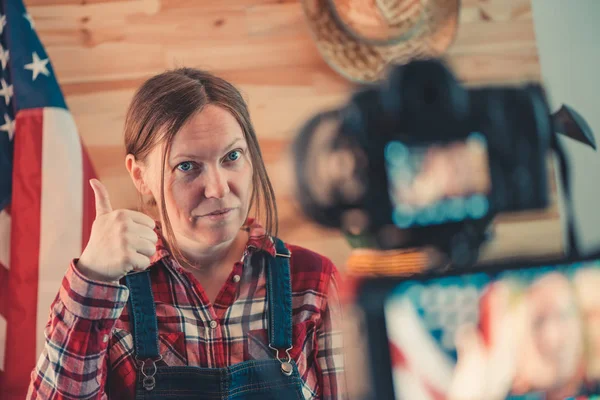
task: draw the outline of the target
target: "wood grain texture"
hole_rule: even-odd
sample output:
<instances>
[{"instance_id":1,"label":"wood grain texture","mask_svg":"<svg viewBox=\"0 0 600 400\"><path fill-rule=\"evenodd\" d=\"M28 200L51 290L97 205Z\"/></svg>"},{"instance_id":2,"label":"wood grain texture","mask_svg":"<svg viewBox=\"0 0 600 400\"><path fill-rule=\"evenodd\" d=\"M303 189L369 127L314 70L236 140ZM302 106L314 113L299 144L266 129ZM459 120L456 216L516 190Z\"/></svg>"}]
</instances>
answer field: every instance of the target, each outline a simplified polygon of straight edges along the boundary
<instances>
[{"instance_id":1,"label":"wood grain texture","mask_svg":"<svg viewBox=\"0 0 600 400\"><path fill-rule=\"evenodd\" d=\"M280 236L285 239L327 255L342 268L351 249L338 232L321 228L303 217L294 203L288 184L289 176L283 172L290 142L303 122L316 111L343 103L354 87L331 70L321 58L310 36L298 0L25 0L38 32L48 52L70 108L99 175L112 194L114 207L137 207L138 196L125 169L122 131L126 109L135 91L145 79L166 69L182 66L196 67L210 70L237 84L247 100L278 198L281 220ZM476 85L541 79L532 18L530 0L462 0L458 33L445 58L464 82ZM545 255L559 253L563 247L560 217L555 202L548 211L503 216L497 225L497 240L486 249L484 259L500 257L504 254Z\"/></svg>"}]
</instances>

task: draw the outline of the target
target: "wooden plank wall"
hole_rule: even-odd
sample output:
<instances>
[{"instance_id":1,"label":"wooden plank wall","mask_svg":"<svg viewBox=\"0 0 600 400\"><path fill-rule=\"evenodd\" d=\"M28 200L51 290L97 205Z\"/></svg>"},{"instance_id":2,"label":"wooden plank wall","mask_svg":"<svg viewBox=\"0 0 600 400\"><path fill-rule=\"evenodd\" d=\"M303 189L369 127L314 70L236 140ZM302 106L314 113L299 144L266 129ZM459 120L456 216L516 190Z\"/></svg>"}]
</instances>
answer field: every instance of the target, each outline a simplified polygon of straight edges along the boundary
<instances>
[{"instance_id":1,"label":"wooden plank wall","mask_svg":"<svg viewBox=\"0 0 600 400\"><path fill-rule=\"evenodd\" d=\"M216 72L240 87L248 101L270 173L274 181L281 212L280 237L326 254L342 268L350 249L338 232L321 229L298 214L278 165L287 157L285 150L300 124L317 110L344 102L353 86L335 74L320 57L310 37L299 0L24 0L49 54L73 115L99 175L111 194L114 207L136 208L136 192L125 170L122 134L125 111L135 89L148 77L169 68L184 66L198 67ZM446 57L462 79L471 84L495 83L527 79L540 80L540 69L529 0L463 0L458 35ZM498 226L498 240L486 251L486 259L511 252L527 254L550 254L561 250L561 229L557 207L547 212L504 217ZM522 233L531 239L524 241Z\"/></svg>"}]
</instances>

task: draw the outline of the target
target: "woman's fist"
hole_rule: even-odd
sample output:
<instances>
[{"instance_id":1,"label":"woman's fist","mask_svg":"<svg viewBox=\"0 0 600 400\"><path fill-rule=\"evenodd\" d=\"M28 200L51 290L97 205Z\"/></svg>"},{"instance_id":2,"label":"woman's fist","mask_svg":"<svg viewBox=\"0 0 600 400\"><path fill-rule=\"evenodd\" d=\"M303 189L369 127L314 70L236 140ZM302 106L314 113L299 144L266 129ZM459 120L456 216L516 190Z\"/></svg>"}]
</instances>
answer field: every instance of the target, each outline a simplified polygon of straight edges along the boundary
<instances>
[{"instance_id":1,"label":"woman's fist","mask_svg":"<svg viewBox=\"0 0 600 400\"><path fill-rule=\"evenodd\" d=\"M111 204L107 190L100 181L94 179L89 181L95 195L96 218L93 224L89 241L77 264L77 269L88 278L95 280L110 282L117 281L132 270L143 270L150 265L150 259L155 252L155 246L157 242L157 236L154 231L155 223L153 219L143 213L125 209L113 210Z\"/></svg>"}]
</instances>

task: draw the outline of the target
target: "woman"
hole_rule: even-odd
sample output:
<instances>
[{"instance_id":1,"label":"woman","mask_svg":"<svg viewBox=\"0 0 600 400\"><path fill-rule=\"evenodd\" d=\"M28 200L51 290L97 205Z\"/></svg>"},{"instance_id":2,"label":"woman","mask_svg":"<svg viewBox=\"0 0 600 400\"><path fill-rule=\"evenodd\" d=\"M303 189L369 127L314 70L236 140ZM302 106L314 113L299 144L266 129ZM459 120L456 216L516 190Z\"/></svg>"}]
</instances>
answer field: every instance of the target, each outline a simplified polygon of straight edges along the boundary
<instances>
[{"instance_id":1,"label":"woman","mask_svg":"<svg viewBox=\"0 0 600 400\"><path fill-rule=\"evenodd\" d=\"M210 398L250 399L341 398L344 386L341 335L335 328L341 313L337 292L339 277L335 266L326 258L298 246L287 245L270 234L276 231L277 218L274 197L245 102L238 91L229 83L204 71L180 69L154 76L143 85L132 100L125 122L126 167L142 199L145 213L112 209L107 190L96 180L90 181L96 197L96 217L88 245L79 259L74 259L67 271L46 327L46 346L32 375L28 398ZM252 210L264 212L266 223L264 229L250 214Z\"/></svg>"}]
</instances>

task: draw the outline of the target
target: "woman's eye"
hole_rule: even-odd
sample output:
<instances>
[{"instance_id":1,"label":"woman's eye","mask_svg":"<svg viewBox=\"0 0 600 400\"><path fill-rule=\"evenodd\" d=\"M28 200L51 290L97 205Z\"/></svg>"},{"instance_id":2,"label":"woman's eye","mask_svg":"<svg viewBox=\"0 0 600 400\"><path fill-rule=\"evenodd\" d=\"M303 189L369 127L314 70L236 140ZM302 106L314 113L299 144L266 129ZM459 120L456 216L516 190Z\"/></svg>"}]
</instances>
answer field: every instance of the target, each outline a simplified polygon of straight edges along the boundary
<instances>
[{"instance_id":1,"label":"woman's eye","mask_svg":"<svg viewBox=\"0 0 600 400\"><path fill-rule=\"evenodd\" d=\"M192 163L190 162L181 162L176 168L183 172L187 172L191 170L193 167Z\"/></svg>"},{"instance_id":2,"label":"woman's eye","mask_svg":"<svg viewBox=\"0 0 600 400\"><path fill-rule=\"evenodd\" d=\"M241 151L237 150L235 150L231 152L226 156L228 162L229 161L234 161L238 160L241 156Z\"/></svg>"}]
</instances>

